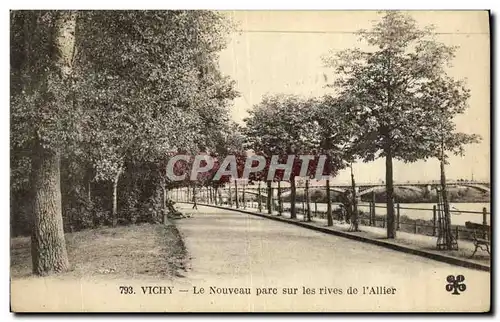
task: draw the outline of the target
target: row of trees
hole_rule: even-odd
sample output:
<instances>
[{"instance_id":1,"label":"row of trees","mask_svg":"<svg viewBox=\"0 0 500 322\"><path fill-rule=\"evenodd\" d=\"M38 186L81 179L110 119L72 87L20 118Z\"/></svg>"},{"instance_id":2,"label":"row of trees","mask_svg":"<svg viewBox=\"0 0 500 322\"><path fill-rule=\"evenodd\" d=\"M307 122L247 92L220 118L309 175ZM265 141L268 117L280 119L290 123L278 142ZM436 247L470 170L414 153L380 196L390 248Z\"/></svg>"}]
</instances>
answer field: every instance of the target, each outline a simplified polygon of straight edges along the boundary
<instances>
[{"instance_id":1,"label":"row of trees","mask_svg":"<svg viewBox=\"0 0 500 322\"><path fill-rule=\"evenodd\" d=\"M309 154L320 153L328 156L328 173L333 176L346 167L351 167L353 190L355 184L351 164L356 161L369 162L384 157L386 166L387 238L394 238L396 234L394 206L393 159L409 162L431 158L439 158L441 166L440 174L443 197L447 197L445 168L448 153L461 154L465 145L479 140L479 136L457 132L453 120L456 115L465 111L470 93L463 81L453 80L447 73L447 69L451 64L456 48L444 45L436 40L431 28L420 28L412 17L399 12L392 11L384 14L371 30L361 30L358 34L365 50L356 48L328 54L324 59L325 65L331 68L334 74L334 82L327 85L332 88L332 93L318 98L303 98L293 95L271 95L263 98L262 102L255 106L246 120L245 134L250 148L265 155ZM291 216L295 219L295 181L291 177ZM331 209L327 209L328 224L332 225ZM445 199L445 214L449 217L449 210ZM327 199L329 199L329 180L327 180Z\"/></svg>"},{"instance_id":2,"label":"row of trees","mask_svg":"<svg viewBox=\"0 0 500 322\"><path fill-rule=\"evenodd\" d=\"M107 223L115 226L120 218L135 221L142 210L152 222L164 216L154 216L156 209L167 208L167 190L175 184L166 180L164 167L169 154L181 151L192 154L202 151L224 149L232 140L234 130L229 118L228 107L232 99L238 95L231 80L221 74L218 67L218 52L225 47L231 25L220 13L206 11L11 11L11 34L11 219L14 234L23 233L27 226L31 231L33 270L37 275L64 271L69 268L63 226L78 229Z\"/></svg>"},{"instance_id":3,"label":"row of trees","mask_svg":"<svg viewBox=\"0 0 500 322\"><path fill-rule=\"evenodd\" d=\"M360 160L367 162L381 157L386 159L387 173L388 237L395 237L393 205L392 160L396 159L408 162L434 157L441 159L443 184L446 152L460 153L464 144L478 141L476 136L456 133L453 117L465 110L469 93L464 84L447 76L445 66L452 60L454 49L435 41L430 30L420 29L410 17L396 12L387 13L371 31L361 31L360 36L371 48L365 51L354 49L336 53L325 58L326 65L332 67L335 75L332 95L308 99L292 95L269 95L252 110L243 130L229 120L228 105L238 95L232 81L220 73L218 66L218 52L224 48L231 25L220 13L206 11L11 11L11 220L14 234L31 227L33 270L36 274L65 271L69 268L64 237L64 227L78 229L104 224L117 225L120 219L159 221L168 207L168 189L181 185L208 185L218 188L231 176L213 180L220 163L208 174L199 176L197 182L170 182L165 173L169 158L178 153L196 155L204 152L222 161L226 155L236 155L237 172L240 177L248 148L267 160L266 167L249 179L266 182L270 156L279 155L283 163L290 154L327 155L326 174L332 175ZM300 175L301 160L294 160L291 184L295 199L295 177ZM307 174L314 177L316 159ZM282 181L282 173L277 171L273 180ZM297 213L292 201L292 217Z\"/></svg>"}]
</instances>

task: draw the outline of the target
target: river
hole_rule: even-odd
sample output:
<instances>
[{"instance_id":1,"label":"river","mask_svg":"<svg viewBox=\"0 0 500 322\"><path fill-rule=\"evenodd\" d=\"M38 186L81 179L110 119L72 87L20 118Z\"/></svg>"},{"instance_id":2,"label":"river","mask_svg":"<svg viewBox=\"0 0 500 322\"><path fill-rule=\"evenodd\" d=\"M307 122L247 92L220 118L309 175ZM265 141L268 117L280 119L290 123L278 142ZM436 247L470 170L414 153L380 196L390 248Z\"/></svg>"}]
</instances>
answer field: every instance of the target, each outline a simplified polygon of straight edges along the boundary
<instances>
[{"instance_id":1,"label":"river","mask_svg":"<svg viewBox=\"0 0 500 322\"><path fill-rule=\"evenodd\" d=\"M483 219L482 212L483 207L485 207L488 213L486 217L487 223L490 224L490 203L450 203L450 210L452 210L451 217L451 224L464 226L466 221L470 221L476 223L482 223ZM412 204L400 203L400 216L404 215L412 219L433 220L433 203L410 203ZM376 214L381 215L386 213L386 203L376 203ZM359 209L364 212L369 212L369 204L364 202L359 204ZM317 210L319 211L326 212L327 207L326 203L317 203ZM284 207L289 208L291 203L284 202ZM302 208L302 203L298 202L296 207ZM315 208L314 203L311 203L311 208L313 212ZM334 210L339 204L335 203L332 206ZM479 213L466 213L463 211L473 211Z\"/></svg>"}]
</instances>

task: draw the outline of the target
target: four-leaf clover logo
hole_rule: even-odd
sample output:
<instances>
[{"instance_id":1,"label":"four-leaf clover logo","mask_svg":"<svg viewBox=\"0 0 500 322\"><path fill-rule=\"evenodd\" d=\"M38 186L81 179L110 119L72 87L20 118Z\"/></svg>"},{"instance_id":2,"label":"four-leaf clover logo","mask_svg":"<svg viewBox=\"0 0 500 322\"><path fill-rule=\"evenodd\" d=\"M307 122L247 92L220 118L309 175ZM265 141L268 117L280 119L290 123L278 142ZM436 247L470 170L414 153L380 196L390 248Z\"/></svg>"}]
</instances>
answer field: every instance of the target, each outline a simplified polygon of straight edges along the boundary
<instances>
[{"instance_id":1,"label":"four-leaf clover logo","mask_svg":"<svg viewBox=\"0 0 500 322\"><path fill-rule=\"evenodd\" d=\"M464 292L466 290L466 286L464 282L466 278L462 275L457 275L456 277L452 275L448 275L450 276L447 276L446 280L448 283L445 288L446 288L446 291L450 292L454 295L460 295L460 292Z\"/></svg>"}]
</instances>

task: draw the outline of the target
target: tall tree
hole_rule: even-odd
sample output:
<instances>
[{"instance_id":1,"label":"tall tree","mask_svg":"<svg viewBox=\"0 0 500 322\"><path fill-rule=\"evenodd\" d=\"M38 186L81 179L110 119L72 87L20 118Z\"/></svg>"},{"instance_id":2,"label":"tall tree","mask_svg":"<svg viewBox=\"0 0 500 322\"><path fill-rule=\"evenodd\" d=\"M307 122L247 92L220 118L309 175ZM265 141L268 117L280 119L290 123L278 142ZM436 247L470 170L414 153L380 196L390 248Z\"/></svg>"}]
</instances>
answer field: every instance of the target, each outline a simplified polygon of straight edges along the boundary
<instances>
[{"instance_id":1,"label":"tall tree","mask_svg":"<svg viewBox=\"0 0 500 322\"><path fill-rule=\"evenodd\" d=\"M413 151L419 153L415 157L425 158L430 157L436 157L440 162L440 188L443 201L443 209L446 223L444 232L446 249L452 249L452 244L453 235L451 229L451 222L450 209L446 181L445 167L448 162L448 152L458 155L463 155L466 144L478 143L481 139L479 135L457 132L454 120L457 114L463 114L468 106L468 101L470 94L463 81L457 81L445 76L441 76L428 82L423 92L422 99L425 103L433 107L435 111L434 118L425 126L426 132L420 139L420 148L417 150L410 150L409 153Z\"/></svg>"},{"instance_id":2,"label":"tall tree","mask_svg":"<svg viewBox=\"0 0 500 322\"><path fill-rule=\"evenodd\" d=\"M387 222L387 238L394 238L396 234L394 207L393 159L409 162L415 161L426 155L427 151L420 146L420 138L429 133L426 124L436 116L436 110L434 106L426 104L421 98L426 87L431 80L445 73L445 67L449 65L454 55L455 48L437 42L430 28L420 28L412 17L401 12L391 11L385 13L380 21L369 31L361 30L358 36L370 47L366 50L352 49L342 51L325 59L326 64L334 68L338 77L333 85L342 96L348 97L352 103L346 113L346 117L358 126L359 131L356 144L362 147L361 154L365 162L381 157L385 158L386 164Z\"/></svg>"},{"instance_id":3,"label":"tall tree","mask_svg":"<svg viewBox=\"0 0 500 322\"><path fill-rule=\"evenodd\" d=\"M337 97L329 95L324 95L315 109L314 117L319 126L318 132L320 140L319 146L321 153L327 156L327 161L325 165L325 170L329 177L337 175L340 170L352 165L358 155L357 149L358 147L352 144L356 140L357 126L346 117L346 110L350 109L350 102L345 100L341 97ZM331 202L328 203L327 210L327 222L328 226L333 226L333 219L331 207ZM329 202L330 201L330 180L326 179L326 193ZM352 188L355 189L354 176L351 176L352 180Z\"/></svg>"},{"instance_id":4,"label":"tall tree","mask_svg":"<svg viewBox=\"0 0 500 322\"><path fill-rule=\"evenodd\" d=\"M71 11L12 11L11 16L11 147L13 152L12 163L18 168L31 169L31 181L29 185L33 190L33 268L35 273L42 274L64 270L68 267L62 226L59 159L62 155L71 161L80 160L83 169L88 168L88 182L97 179L112 183L108 200L114 200L110 208L116 224L118 210L119 180L127 170L141 169L141 161L146 165L160 156L180 148L196 152L228 122L228 106L236 94L232 81L221 74L218 68L218 53L225 45L228 25L222 14L209 11L83 11L78 13ZM108 190L108 185L95 184ZM129 182L139 182L133 178Z\"/></svg>"},{"instance_id":5,"label":"tall tree","mask_svg":"<svg viewBox=\"0 0 500 322\"><path fill-rule=\"evenodd\" d=\"M228 103L236 95L231 81L219 73L217 62L218 53L226 44L227 25L222 15L208 11L93 11L83 13L80 34L85 41L80 42L79 50L80 74L79 103L86 106L89 116L84 120L89 142L95 142L92 154L98 179L112 183L112 211L113 225L117 220L117 193L119 178L125 170L126 160L155 162L166 157L167 153L181 149L195 153L206 148L214 134L228 119ZM108 51L109 46L114 48L113 52Z\"/></svg>"},{"instance_id":6,"label":"tall tree","mask_svg":"<svg viewBox=\"0 0 500 322\"><path fill-rule=\"evenodd\" d=\"M269 164L270 158L274 155L280 156L281 162L286 162L287 155L296 155L290 179L291 191L291 218L296 218L296 190L295 179L300 173L300 161L297 155L311 153L318 148L317 124L313 118L314 107L317 103L315 99L307 99L294 95L290 95L276 94L278 95L264 96L261 102L255 106L249 113L249 117L245 119L246 125L245 132L248 142L248 147L260 154L265 155ZM271 181L268 181L268 210L269 210L271 194Z\"/></svg>"},{"instance_id":7,"label":"tall tree","mask_svg":"<svg viewBox=\"0 0 500 322\"><path fill-rule=\"evenodd\" d=\"M31 243L33 270L35 274L41 275L66 271L69 267L63 228L60 180L60 155L66 143L72 140L75 113L71 101L73 86L73 65L75 50L75 29L78 15L73 11L12 11L11 16L11 55L21 54L11 62L12 90L11 115L12 119L13 145L19 145L31 150L31 171L30 186L32 190L32 230ZM23 124L22 120L29 121Z\"/></svg>"}]
</instances>

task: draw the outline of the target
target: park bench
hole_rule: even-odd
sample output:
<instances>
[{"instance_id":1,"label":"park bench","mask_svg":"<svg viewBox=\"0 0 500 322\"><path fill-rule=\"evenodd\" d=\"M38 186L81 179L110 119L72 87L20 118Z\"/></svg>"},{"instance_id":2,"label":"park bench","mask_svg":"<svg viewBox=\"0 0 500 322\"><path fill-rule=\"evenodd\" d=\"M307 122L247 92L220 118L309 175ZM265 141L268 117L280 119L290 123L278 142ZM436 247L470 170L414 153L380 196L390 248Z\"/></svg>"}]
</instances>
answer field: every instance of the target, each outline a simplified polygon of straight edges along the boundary
<instances>
[{"instance_id":1,"label":"park bench","mask_svg":"<svg viewBox=\"0 0 500 322\"><path fill-rule=\"evenodd\" d=\"M465 224L466 228L473 231L473 241L475 248L474 253L469 257L473 258L479 247L482 251L487 251L490 255L490 226L471 222L467 221Z\"/></svg>"}]
</instances>

